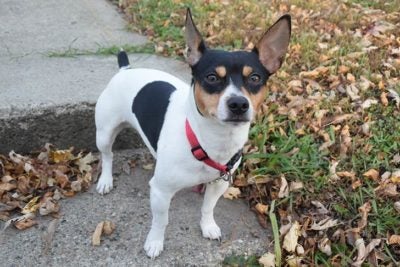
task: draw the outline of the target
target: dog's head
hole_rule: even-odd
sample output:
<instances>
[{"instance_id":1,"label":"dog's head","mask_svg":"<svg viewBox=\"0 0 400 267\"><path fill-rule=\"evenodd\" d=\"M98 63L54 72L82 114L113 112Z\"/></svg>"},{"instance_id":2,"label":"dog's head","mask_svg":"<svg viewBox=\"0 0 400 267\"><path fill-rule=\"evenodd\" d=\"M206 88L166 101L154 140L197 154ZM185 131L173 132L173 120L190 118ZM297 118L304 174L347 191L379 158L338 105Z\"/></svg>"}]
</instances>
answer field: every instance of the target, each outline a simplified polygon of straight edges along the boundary
<instances>
[{"instance_id":1,"label":"dog's head","mask_svg":"<svg viewBox=\"0 0 400 267\"><path fill-rule=\"evenodd\" d=\"M234 123L249 122L253 117L265 97L266 91L266 83L269 77L279 69L282 63L288 47L291 31L291 20L289 15L285 15L278 19L265 33L261 38L258 44L251 52L243 51L230 52L208 49L194 23L189 8L187 11L185 31L186 41L188 47L187 56L187 61L192 69L193 78L194 96L198 111L203 116L213 118L226 123Z\"/></svg>"}]
</instances>

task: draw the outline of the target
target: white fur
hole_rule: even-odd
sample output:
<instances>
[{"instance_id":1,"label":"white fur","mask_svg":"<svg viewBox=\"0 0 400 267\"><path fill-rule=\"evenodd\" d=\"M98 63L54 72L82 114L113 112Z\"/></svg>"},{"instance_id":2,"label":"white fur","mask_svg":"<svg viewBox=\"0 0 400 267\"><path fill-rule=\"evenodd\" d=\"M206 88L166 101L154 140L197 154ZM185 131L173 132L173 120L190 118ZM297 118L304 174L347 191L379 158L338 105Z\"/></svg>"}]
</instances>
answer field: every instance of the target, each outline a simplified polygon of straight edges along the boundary
<instances>
[{"instance_id":1,"label":"white fur","mask_svg":"<svg viewBox=\"0 0 400 267\"><path fill-rule=\"evenodd\" d=\"M102 158L102 173L97 186L97 191L101 194L107 193L113 188L112 167L113 154L111 148L117 134L125 127L134 127L139 133L152 154L157 160L154 175L150 181L151 190L150 194L151 206L153 216L152 225L144 246L147 255L152 258L157 257L163 249L164 233L168 220L168 211L171 198L180 189L212 181L219 177L218 171L195 159L191 153L191 149L185 134L185 119L188 119L200 143L209 156L216 161L225 164L244 145L247 139L250 123L231 124L224 123L217 119L204 117L199 114L196 108L193 92L189 85L171 75L161 71L150 69L122 69L115 75L99 98L96 107L95 117L97 130L96 135L96 142ZM177 90L171 94L170 101L158 142L158 150L156 154L140 127L137 118L131 111L133 100L140 89L145 85L156 80L165 81L175 86ZM214 219L213 210L217 201L227 188L229 184L222 180L208 184L202 205L200 226L204 237L212 239L220 239L221 231ZM220 101L221 109L225 108L226 97L221 97ZM241 91L235 90L236 94Z\"/></svg>"},{"instance_id":2,"label":"white fur","mask_svg":"<svg viewBox=\"0 0 400 267\"><path fill-rule=\"evenodd\" d=\"M229 84L224 91L218 104L217 111L217 118L222 121L226 120L229 118L229 114L230 112L228 107L226 103L230 97L235 96L241 96L246 98L249 103L251 103L251 99L250 99L240 91L240 89L236 87L231 79ZM249 109L246 113L247 118L246 119L250 121L252 119L254 111L253 112L253 108L250 104Z\"/></svg>"}]
</instances>

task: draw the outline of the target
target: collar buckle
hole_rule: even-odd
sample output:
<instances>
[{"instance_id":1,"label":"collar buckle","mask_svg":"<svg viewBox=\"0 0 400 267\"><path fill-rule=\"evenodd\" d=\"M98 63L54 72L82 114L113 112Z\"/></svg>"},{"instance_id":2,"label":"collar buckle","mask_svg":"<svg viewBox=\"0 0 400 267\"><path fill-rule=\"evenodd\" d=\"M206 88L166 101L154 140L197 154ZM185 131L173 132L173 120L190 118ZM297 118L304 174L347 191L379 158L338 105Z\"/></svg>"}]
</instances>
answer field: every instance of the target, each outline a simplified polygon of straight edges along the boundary
<instances>
[{"instance_id":1,"label":"collar buckle","mask_svg":"<svg viewBox=\"0 0 400 267\"><path fill-rule=\"evenodd\" d=\"M203 161L209 158L209 157L205 150L199 145L194 147L191 150L192 153L197 160L202 161Z\"/></svg>"}]
</instances>

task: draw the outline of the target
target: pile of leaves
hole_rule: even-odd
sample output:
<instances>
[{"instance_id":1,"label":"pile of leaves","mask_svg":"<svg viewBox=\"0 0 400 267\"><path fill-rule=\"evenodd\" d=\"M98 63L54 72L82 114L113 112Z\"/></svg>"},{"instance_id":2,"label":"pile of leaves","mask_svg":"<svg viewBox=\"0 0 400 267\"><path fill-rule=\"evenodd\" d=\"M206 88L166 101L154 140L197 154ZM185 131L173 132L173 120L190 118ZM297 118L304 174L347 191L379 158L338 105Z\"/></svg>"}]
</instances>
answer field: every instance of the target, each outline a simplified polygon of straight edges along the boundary
<instances>
[{"instance_id":1,"label":"pile of leaves","mask_svg":"<svg viewBox=\"0 0 400 267\"><path fill-rule=\"evenodd\" d=\"M240 195L249 201L261 224L274 231L274 246L259 261L266 266L309 266L322 265L327 266L396 265L400 259L400 102L400 16L398 0L381 1L341 0L238 1L218 0L197 1L175 0L159 1L121 0L117 3L130 20L133 29L148 36L158 54L182 57L184 50L183 28L186 7L191 7L196 25L210 47L232 50L253 48L264 31L282 14L289 13L292 17L292 39L284 65L268 82L270 92L252 126L244 160L235 182L236 189L230 189L227 196L232 197Z\"/></svg>"},{"instance_id":2,"label":"pile of leaves","mask_svg":"<svg viewBox=\"0 0 400 267\"><path fill-rule=\"evenodd\" d=\"M76 153L73 148L65 150L58 150L48 143L41 152L26 157L11 151L8 156L0 155L0 219L6 221L4 229L13 224L17 229L24 230L38 223L35 218L38 214L42 216L48 215L57 218L60 210L59 200L66 197L71 197L79 192L88 190L92 182L92 177L94 170L91 166L98 160L90 153L86 153L82 152Z\"/></svg>"}]
</instances>

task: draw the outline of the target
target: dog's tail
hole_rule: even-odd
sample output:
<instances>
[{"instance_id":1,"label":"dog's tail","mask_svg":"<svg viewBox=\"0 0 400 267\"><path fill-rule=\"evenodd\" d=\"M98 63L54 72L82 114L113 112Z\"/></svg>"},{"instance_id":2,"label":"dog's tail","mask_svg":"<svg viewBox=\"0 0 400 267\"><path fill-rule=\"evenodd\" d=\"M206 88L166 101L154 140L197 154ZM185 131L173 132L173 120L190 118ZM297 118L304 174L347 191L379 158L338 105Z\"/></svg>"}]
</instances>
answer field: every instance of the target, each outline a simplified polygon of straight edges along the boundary
<instances>
[{"instance_id":1,"label":"dog's tail","mask_svg":"<svg viewBox=\"0 0 400 267\"><path fill-rule=\"evenodd\" d=\"M117 56L118 58L118 64L120 69L126 69L130 68L130 65L127 53L122 49L121 49Z\"/></svg>"}]
</instances>

